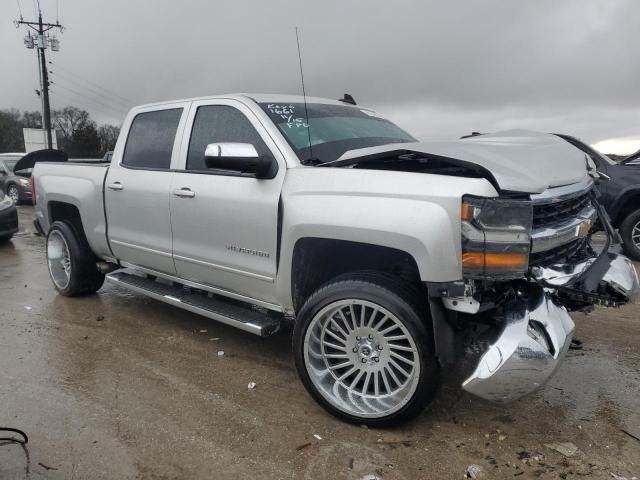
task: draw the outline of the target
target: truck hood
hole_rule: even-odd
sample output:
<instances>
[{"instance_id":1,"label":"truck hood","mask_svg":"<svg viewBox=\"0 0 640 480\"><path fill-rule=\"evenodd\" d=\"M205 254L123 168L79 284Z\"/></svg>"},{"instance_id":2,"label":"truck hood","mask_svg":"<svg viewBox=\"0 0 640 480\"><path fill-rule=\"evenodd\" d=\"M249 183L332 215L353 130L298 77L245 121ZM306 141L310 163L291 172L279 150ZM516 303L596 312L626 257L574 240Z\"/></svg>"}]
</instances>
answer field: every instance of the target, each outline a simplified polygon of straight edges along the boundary
<instances>
[{"instance_id":1,"label":"truck hood","mask_svg":"<svg viewBox=\"0 0 640 480\"><path fill-rule=\"evenodd\" d=\"M455 141L445 142L398 143L348 151L332 164L353 163L353 160L380 157L386 153L397 151L421 153L477 166L487 171L492 176L500 190L527 193L540 193L550 188L573 184L581 181L588 177L586 155L562 139L554 135L522 130L513 130L491 134L481 135Z\"/></svg>"}]
</instances>

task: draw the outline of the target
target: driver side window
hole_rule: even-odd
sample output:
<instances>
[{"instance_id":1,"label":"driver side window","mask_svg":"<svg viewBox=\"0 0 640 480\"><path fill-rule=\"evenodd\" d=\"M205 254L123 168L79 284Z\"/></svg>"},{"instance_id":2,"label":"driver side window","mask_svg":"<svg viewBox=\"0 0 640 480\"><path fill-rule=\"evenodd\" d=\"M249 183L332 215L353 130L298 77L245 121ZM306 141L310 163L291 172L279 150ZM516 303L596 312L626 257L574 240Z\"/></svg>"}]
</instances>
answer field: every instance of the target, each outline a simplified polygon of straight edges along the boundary
<instances>
[{"instance_id":1,"label":"driver side window","mask_svg":"<svg viewBox=\"0 0 640 480\"><path fill-rule=\"evenodd\" d=\"M234 107L221 105L200 106L196 113L192 130L187 157L186 170L192 170L207 171L204 154L208 144L229 142L250 144L254 146L259 155L270 155L269 150L257 131L243 113Z\"/></svg>"}]
</instances>

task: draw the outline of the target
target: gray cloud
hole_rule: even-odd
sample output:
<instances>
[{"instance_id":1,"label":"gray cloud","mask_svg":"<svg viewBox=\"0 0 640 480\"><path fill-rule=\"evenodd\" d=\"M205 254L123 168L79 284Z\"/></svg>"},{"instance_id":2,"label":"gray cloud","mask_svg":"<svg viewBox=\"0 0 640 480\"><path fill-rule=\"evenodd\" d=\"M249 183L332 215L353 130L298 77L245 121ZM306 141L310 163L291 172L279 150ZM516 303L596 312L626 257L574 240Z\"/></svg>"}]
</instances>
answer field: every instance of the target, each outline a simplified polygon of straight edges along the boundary
<instances>
[{"instance_id":1,"label":"gray cloud","mask_svg":"<svg viewBox=\"0 0 640 480\"><path fill-rule=\"evenodd\" d=\"M348 91L360 102L378 109L422 139L452 138L473 130L489 131L514 127L569 132L593 143L609 137L640 136L640 52L637 41L640 30L640 5L636 0L436 1L325 0L321 2L287 1L112 0L107 2L60 0L60 18L69 28L61 38L62 50L53 54L54 106L72 103L87 108L98 120L119 123L126 110L120 99L95 95L95 82L136 104L168 99L240 91L294 93L300 92L294 26L300 27L307 93L335 98ZM8 21L16 16L16 3L5 1L0 5L2 58L12 73L0 75L0 107L38 108L35 54L22 47L22 30L14 30ZM41 0L46 17L53 19L56 0ZM33 16L32 0L20 0L25 16ZM86 83L69 73L79 74L93 83Z\"/></svg>"}]
</instances>

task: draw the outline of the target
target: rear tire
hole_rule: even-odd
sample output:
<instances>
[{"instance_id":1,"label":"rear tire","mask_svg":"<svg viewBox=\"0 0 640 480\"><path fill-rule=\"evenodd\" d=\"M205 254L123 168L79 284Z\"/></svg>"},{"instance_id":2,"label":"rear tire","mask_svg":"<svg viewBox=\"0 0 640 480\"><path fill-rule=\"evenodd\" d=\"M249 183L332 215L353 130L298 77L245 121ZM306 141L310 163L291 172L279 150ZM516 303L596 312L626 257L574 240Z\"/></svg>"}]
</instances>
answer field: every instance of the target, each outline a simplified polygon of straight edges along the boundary
<instances>
[{"instance_id":1,"label":"rear tire","mask_svg":"<svg viewBox=\"0 0 640 480\"><path fill-rule=\"evenodd\" d=\"M98 260L91 250L84 236L78 233L71 224L61 221L55 221L47 234L47 261L50 275L55 287L61 295L70 297L94 293L101 287L104 281L104 275L99 272L96 265Z\"/></svg>"},{"instance_id":2,"label":"rear tire","mask_svg":"<svg viewBox=\"0 0 640 480\"><path fill-rule=\"evenodd\" d=\"M640 261L640 209L639 209L632 212L625 218L620 227L620 232L623 242L623 247L625 252L628 257L634 259L632 260Z\"/></svg>"},{"instance_id":3,"label":"rear tire","mask_svg":"<svg viewBox=\"0 0 640 480\"><path fill-rule=\"evenodd\" d=\"M295 325L293 343L296 368L305 387L314 399L331 414L348 422L375 427L385 427L395 425L417 416L434 398L439 382L438 364L434 352L433 332L425 294L392 276L374 272L363 272L343 275L327 283L313 294L300 309Z\"/></svg>"}]
</instances>

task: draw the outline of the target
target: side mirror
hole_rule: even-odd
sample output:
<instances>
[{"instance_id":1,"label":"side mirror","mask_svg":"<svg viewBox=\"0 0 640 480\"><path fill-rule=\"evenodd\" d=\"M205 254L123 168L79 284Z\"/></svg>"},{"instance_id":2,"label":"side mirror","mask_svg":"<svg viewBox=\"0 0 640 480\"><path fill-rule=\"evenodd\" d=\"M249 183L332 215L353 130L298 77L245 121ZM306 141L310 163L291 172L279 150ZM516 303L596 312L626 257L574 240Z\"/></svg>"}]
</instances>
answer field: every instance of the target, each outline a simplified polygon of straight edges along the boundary
<instances>
[{"instance_id":1,"label":"side mirror","mask_svg":"<svg viewBox=\"0 0 640 480\"><path fill-rule=\"evenodd\" d=\"M205 164L207 168L237 171L244 173L249 173L253 174L258 178L273 178L272 171L273 159L267 156L260 156L253 145L244 143L214 143L207 145L205 152Z\"/></svg>"}]
</instances>

